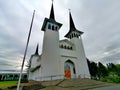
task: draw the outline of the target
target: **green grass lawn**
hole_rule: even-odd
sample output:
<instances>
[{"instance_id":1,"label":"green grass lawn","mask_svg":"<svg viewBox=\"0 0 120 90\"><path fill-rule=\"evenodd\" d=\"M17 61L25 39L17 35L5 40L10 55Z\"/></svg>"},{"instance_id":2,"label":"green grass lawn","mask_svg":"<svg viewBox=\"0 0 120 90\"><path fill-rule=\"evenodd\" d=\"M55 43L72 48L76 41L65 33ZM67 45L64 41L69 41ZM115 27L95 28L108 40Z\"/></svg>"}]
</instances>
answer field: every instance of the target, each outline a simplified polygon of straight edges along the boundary
<instances>
[{"instance_id":1,"label":"green grass lawn","mask_svg":"<svg viewBox=\"0 0 120 90\"><path fill-rule=\"evenodd\" d=\"M17 82L19 81L0 81L0 88L3 88L12 86L17 85Z\"/></svg>"}]
</instances>

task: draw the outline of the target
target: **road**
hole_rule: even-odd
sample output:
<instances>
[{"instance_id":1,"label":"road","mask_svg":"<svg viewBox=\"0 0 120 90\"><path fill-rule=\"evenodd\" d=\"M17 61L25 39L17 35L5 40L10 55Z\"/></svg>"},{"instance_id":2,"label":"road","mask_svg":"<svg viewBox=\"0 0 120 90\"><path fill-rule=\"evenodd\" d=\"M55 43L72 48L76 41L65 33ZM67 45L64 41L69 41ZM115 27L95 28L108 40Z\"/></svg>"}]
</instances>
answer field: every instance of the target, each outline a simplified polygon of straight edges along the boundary
<instances>
[{"instance_id":1,"label":"road","mask_svg":"<svg viewBox=\"0 0 120 90\"><path fill-rule=\"evenodd\" d=\"M92 89L89 90L120 90L120 83L119 85L115 85L106 87L103 87Z\"/></svg>"}]
</instances>

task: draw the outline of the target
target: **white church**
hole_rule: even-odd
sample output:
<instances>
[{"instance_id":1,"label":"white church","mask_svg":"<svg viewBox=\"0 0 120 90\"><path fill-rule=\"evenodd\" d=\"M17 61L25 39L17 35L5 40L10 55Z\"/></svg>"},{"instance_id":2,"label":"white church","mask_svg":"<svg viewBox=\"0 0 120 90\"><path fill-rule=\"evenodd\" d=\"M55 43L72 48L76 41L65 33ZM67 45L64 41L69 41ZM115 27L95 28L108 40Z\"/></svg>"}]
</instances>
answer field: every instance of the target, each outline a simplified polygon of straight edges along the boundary
<instances>
[{"instance_id":1,"label":"white church","mask_svg":"<svg viewBox=\"0 0 120 90\"><path fill-rule=\"evenodd\" d=\"M90 78L90 75L86 58L83 45L81 35L84 33L81 31L77 30L74 24L72 17L71 12L69 12L69 31L65 36L66 39L60 40L59 39L59 31L62 25L62 24L56 21L55 18L54 12L53 3L52 4L50 13L50 17L44 19L43 25L41 30L44 32L43 45L42 49L42 53L43 54L39 55L38 50L38 46L37 46L35 54L32 55L30 59L30 63L29 76L29 80L41 81L50 80L62 79L69 78Z\"/></svg>"}]
</instances>

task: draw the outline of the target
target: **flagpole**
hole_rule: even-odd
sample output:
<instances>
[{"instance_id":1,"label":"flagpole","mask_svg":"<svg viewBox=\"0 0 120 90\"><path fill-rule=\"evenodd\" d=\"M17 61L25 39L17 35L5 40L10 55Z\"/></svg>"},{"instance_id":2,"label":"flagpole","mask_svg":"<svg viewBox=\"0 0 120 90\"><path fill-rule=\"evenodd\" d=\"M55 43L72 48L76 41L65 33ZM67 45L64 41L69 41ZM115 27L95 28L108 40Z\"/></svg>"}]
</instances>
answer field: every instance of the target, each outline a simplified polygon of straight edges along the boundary
<instances>
[{"instance_id":1,"label":"flagpole","mask_svg":"<svg viewBox=\"0 0 120 90\"><path fill-rule=\"evenodd\" d=\"M23 69L26 56L27 52L27 50L28 46L31 33L33 23L35 12L35 10L34 10L31 23L28 36L27 42L25 50L23 59L22 64L21 70L20 73L19 79L17 87L17 90L19 90L21 80L22 74Z\"/></svg>"}]
</instances>

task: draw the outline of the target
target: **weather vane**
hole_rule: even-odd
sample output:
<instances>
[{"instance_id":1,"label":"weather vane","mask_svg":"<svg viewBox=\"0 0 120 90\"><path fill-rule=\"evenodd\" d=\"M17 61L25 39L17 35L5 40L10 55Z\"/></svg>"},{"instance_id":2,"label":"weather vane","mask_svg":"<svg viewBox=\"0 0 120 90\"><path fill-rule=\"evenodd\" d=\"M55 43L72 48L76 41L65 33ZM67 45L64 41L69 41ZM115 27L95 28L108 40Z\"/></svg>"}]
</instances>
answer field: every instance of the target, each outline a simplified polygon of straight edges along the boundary
<instances>
[{"instance_id":1,"label":"weather vane","mask_svg":"<svg viewBox=\"0 0 120 90\"><path fill-rule=\"evenodd\" d=\"M52 4L53 2L55 0L52 0Z\"/></svg>"}]
</instances>

